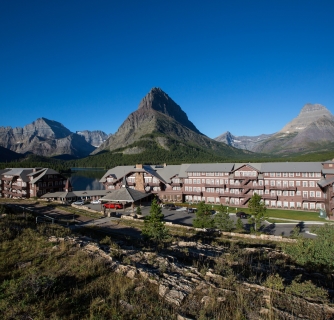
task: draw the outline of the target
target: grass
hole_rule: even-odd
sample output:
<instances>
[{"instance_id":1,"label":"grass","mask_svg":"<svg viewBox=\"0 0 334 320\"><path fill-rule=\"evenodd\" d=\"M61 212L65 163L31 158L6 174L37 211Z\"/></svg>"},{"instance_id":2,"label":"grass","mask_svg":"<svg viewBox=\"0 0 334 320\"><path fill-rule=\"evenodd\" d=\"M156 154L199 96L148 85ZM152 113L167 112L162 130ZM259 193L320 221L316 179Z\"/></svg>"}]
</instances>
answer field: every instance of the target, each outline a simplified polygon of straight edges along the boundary
<instances>
[{"instance_id":1,"label":"grass","mask_svg":"<svg viewBox=\"0 0 334 320\"><path fill-rule=\"evenodd\" d=\"M267 213L268 217L275 218L288 219L302 221L318 221L325 222L329 222L323 218L320 218L318 212L307 211L295 210L273 209L271 209L267 208ZM239 211L243 211L244 212L249 213L249 209L247 208L235 207L228 206L228 209L229 213L233 214ZM217 210L219 206L217 205L213 205L213 210ZM196 204L192 204L191 206L188 207L192 207L196 208L197 206ZM183 205L181 204L176 204L179 205Z\"/></svg>"},{"instance_id":2,"label":"grass","mask_svg":"<svg viewBox=\"0 0 334 320\"><path fill-rule=\"evenodd\" d=\"M183 276L182 270L190 270L196 273L202 284L208 271L214 272L218 278L210 278L210 286L195 290L178 306L168 303L159 296L159 287L142 277L130 279L123 274L114 272L110 265L97 256L86 253L73 242L52 243L47 240L52 235L60 237L74 236L70 230L56 225L36 225L34 217L29 214L26 219L20 214L6 210L7 215L0 220L0 312L3 320L21 319L92 319L176 319L178 313L193 319L237 319L261 318L260 313L263 308L263 292L249 289L244 282L276 289L272 294L267 311L274 307L289 313L306 315L313 319L329 319L331 315L326 315L323 307L321 313L310 304L306 304L304 300L295 300L299 296L318 300L322 294L322 303L327 303L327 290L333 288L332 271L327 276L317 267L309 266L311 272L317 272L317 280L312 279L312 274L304 273L300 267L280 252L279 245L253 239L239 241L217 238L215 244L207 238L194 238L193 241L202 242L213 254L220 245L219 255L199 253L190 247L174 247L166 246L161 255L154 248L150 249L141 239L116 241L112 234L107 237L103 234L98 235L98 227L92 237L109 249L114 262L136 266L136 262L157 272ZM275 313L264 319L281 319ZM162 257L169 257L165 261L165 265L160 263ZM173 261L177 261L177 268L168 260ZM201 302L205 295L207 303ZM193 267L178 271L186 266ZM220 289L231 290L226 293Z\"/></svg>"}]
</instances>

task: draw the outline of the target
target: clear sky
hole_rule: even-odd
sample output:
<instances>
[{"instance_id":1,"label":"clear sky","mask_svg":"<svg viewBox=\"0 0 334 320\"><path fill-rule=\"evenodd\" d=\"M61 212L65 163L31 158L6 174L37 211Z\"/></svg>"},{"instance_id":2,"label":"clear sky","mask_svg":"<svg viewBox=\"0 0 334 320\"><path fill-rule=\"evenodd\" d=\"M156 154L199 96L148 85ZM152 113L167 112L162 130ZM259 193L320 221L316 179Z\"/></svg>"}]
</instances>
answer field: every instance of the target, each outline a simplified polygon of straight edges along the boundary
<instances>
[{"instance_id":1,"label":"clear sky","mask_svg":"<svg viewBox=\"0 0 334 320\"><path fill-rule=\"evenodd\" d=\"M330 0L212 0L206 1L164 0L77 0L1 0L0 5L0 126L22 127L40 117L59 121L72 131L83 130L102 130L108 133L114 133L130 113L136 110L140 101L152 87L160 87L186 112L189 118L201 132L213 138L228 130L236 135L253 135L276 132L297 115L305 103L321 103L334 113L334 1Z\"/></svg>"}]
</instances>

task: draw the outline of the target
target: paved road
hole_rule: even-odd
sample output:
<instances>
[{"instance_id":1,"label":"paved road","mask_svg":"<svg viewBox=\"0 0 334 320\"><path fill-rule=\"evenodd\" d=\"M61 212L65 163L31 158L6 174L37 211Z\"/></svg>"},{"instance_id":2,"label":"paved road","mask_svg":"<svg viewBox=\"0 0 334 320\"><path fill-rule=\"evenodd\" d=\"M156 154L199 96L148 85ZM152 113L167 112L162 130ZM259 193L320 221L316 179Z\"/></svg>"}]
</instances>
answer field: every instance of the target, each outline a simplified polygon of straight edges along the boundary
<instances>
[{"instance_id":1,"label":"paved road","mask_svg":"<svg viewBox=\"0 0 334 320\"><path fill-rule=\"evenodd\" d=\"M78 215L74 215L58 208L54 208L51 206L24 204L18 204L19 207L32 210L42 215L46 215L55 218L64 220L73 221L73 217L77 223L83 225L97 225L104 228L104 227L116 229L120 232L123 227L119 227L116 222L117 218L109 218L91 219L93 218ZM313 238L316 236L309 233L313 225L317 225L316 223L296 222L277 224L273 224L266 222L265 223L264 231L273 235L277 235L290 236L294 227L299 226L302 236L309 238ZM188 213L184 207L177 210L169 210L162 207L162 212L165 217L165 221L179 224L192 226L193 220L195 217L195 213ZM101 213L101 204L90 204L88 207ZM141 210L144 216L148 215L151 207L142 207ZM117 210L117 213L126 214L130 214L130 209L122 210ZM246 229L251 228L246 218L243 221ZM235 214L230 214L231 219L235 222L237 221ZM123 231L127 233L128 229Z\"/></svg>"}]
</instances>

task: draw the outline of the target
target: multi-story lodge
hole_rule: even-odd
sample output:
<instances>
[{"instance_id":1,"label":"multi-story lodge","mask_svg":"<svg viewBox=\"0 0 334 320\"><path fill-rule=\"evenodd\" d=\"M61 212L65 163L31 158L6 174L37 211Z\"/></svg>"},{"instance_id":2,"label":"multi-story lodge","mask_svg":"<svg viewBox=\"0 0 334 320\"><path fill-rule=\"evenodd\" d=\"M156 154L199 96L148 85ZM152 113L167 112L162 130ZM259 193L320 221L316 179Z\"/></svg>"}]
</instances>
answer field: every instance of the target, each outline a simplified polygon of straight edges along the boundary
<instances>
[{"instance_id":1,"label":"multi-story lodge","mask_svg":"<svg viewBox=\"0 0 334 320\"><path fill-rule=\"evenodd\" d=\"M3 170L0 173L1 180L0 181L0 189L1 197L10 198L21 198L40 197L45 194L50 192L63 191L67 179L53 169L45 168L12 168Z\"/></svg>"},{"instance_id":2,"label":"multi-story lodge","mask_svg":"<svg viewBox=\"0 0 334 320\"><path fill-rule=\"evenodd\" d=\"M247 206L248 201L255 192L260 195L268 208L300 209L315 211L321 209L325 210L329 218L333 219L334 205L334 194L333 190L334 180L334 160L324 162L289 162L267 163L213 163L209 164L155 165L118 166L107 171L101 180L107 190L120 188L124 177L126 178L128 186L137 190L155 194L163 201L188 202L198 202L203 201L207 203L228 205L240 207Z\"/></svg>"}]
</instances>

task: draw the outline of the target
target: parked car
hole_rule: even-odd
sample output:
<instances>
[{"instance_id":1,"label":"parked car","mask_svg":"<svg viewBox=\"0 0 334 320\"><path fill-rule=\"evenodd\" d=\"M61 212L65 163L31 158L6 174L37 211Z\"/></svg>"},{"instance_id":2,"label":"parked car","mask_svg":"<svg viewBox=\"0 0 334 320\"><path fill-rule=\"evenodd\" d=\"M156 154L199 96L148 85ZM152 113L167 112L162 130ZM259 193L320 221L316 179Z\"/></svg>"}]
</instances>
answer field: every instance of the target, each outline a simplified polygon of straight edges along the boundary
<instances>
[{"instance_id":1,"label":"parked car","mask_svg":"<svg viewBox=\"0 0 334 320\"><path fill-rule=\"evenodd\" d=\"M91 201L91 204L99 204L102 202L99 200L95 200Z\"/></svg>"},{"instance_id":2,"label":"parked car","mask_svg":"<svg viewBox=\"0 0 334 320\"><path fill-rule=\"evenodd\" d=\"M165 208L169 210L176 210L177 209L175 205L176 204L172 204L168 203L164 205L164 209Z\"/></svg>"},{"instance_id":3,"label":"parked car","mask_svg":"<svg viewBox=\"0 0 334 320\"><path fill-rule=\"evenodd\" d=\"M84 205L84 201L82 200L78 200L72 203L75 205Z\"/></svg>"},{"instance_id":4,"label":"parked car","mask_svg":"<svg viewBox=\"0 0 334 320\"><path fill-rule=\"evenodd\" d=\"M103 204L103 207L107 209L121 209L123 208L123 204L117 203L105 203L107 204Z\"/></svg>"},{"instance_id":5,"label":"parked car","mask_svg":"<svg viewBox=\"0 0 334 320\"><path fill-rule=\"evenodd\" d=\"M251 215L244 212L237 212L236 215L236 217L243 219L247 219L251 217Z\"/></svg>"},{"instance_id":6,"label":"parked car","mask_svg":"<svg viewBox=\"0 0 334 320\"><path fill-rule=\"evenodd\" d=\"M195 208L188 208L188 213L196 213L197 209Z\"/></svg>"}]
</instances>

